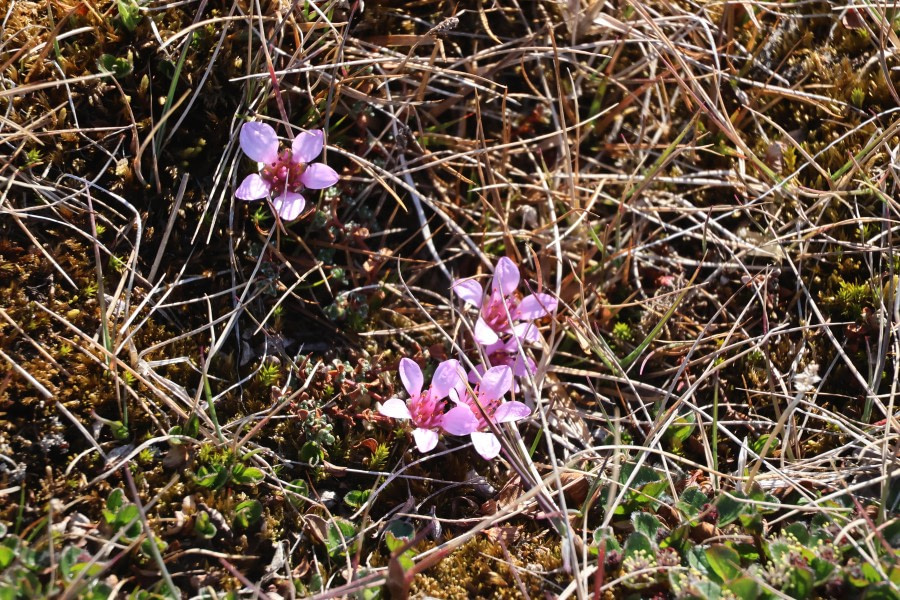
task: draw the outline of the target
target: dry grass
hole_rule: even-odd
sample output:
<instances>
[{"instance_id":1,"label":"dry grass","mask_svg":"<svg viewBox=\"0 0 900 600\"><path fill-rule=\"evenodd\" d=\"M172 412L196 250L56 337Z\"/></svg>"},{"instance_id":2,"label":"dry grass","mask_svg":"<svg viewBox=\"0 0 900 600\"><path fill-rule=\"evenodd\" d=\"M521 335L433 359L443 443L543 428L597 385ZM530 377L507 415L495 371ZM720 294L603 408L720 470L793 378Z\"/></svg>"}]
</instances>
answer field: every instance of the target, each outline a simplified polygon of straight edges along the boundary
<instances>
[{"instance_id":1,"label":"dry grass","mask_svg":"<svg viewBox=\"0 0 900 600\"><path fill-rule=\"evenodd\" d=\"M893 239L898 218L898 24L890 4L483 1L268 3L11 2L0 19L0 485L0 584L10 597L102 597L133 594L328 598L344 596L535 597L741 597L895 597L900 582L897 394L900 309ZM452 279L489 273L500 255L519 263L528 286L559 298L558 314L543 320L535 374L520 381L518 397L535 409L530 420L502 429L503 459L487 464L465 443L449 437L430 455L417 453L404 427L378 414L376 406L401 391L395 371L402 356L428 367L449 356L473 366L485 360L472 341L473 316L448 291ZM326 161L343 175L297 223L279 223L266 205L235 200L235 186L251 167L238 148L238 130L249 118L270 122L286 139L307 128L327 131Z\"/></svg>"}]
</instances>

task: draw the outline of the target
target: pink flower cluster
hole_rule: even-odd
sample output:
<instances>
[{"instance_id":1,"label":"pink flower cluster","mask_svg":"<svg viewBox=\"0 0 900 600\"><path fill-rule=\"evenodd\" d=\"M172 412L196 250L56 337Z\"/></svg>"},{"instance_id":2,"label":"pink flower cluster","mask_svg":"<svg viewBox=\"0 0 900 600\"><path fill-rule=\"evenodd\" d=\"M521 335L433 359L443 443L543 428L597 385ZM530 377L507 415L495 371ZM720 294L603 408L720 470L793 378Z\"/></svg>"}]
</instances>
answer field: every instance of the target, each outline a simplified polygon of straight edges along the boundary
<instances>
[{"instance_id":1,"label":"pink flower cluster","mask_svg":"<svg viewBox=\"0 0 900 600\"><path fill-rule=\"evenodd\" d=\"M274 129L265 123L247 122L242 127L240 133L240 147L247 156L258 163L259 172L247 176L234 193L238 199L250 201L272 197L272 204L281 219L291 221L299 217L307 203L301 192L304 188L314 190L324 189L335 185L339 179L338 173L323 163L312 163L321 153L324 146L324 134L321 129L301 133L294 139L290 149L279 150L279 141Z\"/></svg>"},{"instance_id":2,"label":"pink flower cluster","mask_svg":"<svg viewBox=\"0 0 900 600\"><path fill-rule=\"evenodd\" d=\"M534 321L553 313L557 307L557 300L549 294L535 293L524 297L519 293L520 273L514 262L503 256L496 265L489 295L478 282L472 279L458 279L450 286L463 301L479 309L479 315L474 328L474 340L483 346L489 361L492 366L507 365L517 377L536 372L534 362L520 352L520 345L539 341L539 333Z\"/></svg>"},{"instance_id":3,"label":"pink flower cluster","mask_svg":"<svg viewBox=\"0 0 900 600\"><path fill-rule=\"evenodd\" d=\"M423 453L432 450L437 444L441 430L452 435L469 435L476 450L483 458L490 460L500 453L500 442L491 430L490 423L514 422L526 418L530 413L530 409L519 401L504 401L504 397L512 387L513 373L508 365L497 366L487 370L476 385L470 389L466 384L466 374L457 360L448 360L439 364L429 387L424 389L424 378L420 368L413 360L403 358L399 368L401 380L410 397L406 402L397 398L392 398L379 407L379 412L388 417L411 420L414 426L413 435L418 449ZM445 412L448 397L454 406Z\"/></svg>"}]
</instances>

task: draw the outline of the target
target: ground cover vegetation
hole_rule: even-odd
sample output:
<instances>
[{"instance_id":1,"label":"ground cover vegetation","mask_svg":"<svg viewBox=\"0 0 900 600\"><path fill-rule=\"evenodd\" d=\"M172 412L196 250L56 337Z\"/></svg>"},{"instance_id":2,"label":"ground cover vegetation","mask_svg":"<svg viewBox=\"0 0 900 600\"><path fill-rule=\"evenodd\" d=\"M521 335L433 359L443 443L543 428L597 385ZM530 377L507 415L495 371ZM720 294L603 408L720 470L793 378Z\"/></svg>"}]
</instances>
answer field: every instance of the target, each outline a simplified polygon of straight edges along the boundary
<instances>
[{"instance_id":1,"label":"ground cover vegetation","mask_svg":"<svg viewBox=\"0 0 900 600\"><path fill-rule=\"evenodd\" d=\"M900 264L894 250L900 199L900 14L892 3L532 0L411 1L6 0L0 11L0 598L406 598L898 598L900 541L897 394L900 381Z\"/></svg>"}]
</instances>

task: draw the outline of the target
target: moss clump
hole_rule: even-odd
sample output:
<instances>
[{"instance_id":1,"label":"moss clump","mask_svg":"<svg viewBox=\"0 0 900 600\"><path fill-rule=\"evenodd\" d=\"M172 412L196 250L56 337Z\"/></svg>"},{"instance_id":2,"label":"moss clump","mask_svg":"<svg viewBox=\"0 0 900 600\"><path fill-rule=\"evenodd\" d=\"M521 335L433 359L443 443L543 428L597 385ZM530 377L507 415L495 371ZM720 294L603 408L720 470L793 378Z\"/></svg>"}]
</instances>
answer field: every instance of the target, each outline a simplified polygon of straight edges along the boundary
<instances>
[{"instance_id":1,"label":"moss clump","mask_svg":"<svg viewBox=\"0 0 900 600\"><path fill-rule=\"evenodd\" d=\"M555 541L549 544L541 540L542 535L517 531L514 535L522 534L521 539L508 544L504 553L503 542L490 539L497 536L479 536L466 543L455 552L414 580L412 587L414 593L443 598L450 600L476 598L521 598L520 581L532 597L538 597L559 582L557 572L561 565L559 544ZM512 534L512 528L498 528L504 530L501 536ZM420 550L426 550L435 544L426 544Z\"/></svg>"}]
</instances>

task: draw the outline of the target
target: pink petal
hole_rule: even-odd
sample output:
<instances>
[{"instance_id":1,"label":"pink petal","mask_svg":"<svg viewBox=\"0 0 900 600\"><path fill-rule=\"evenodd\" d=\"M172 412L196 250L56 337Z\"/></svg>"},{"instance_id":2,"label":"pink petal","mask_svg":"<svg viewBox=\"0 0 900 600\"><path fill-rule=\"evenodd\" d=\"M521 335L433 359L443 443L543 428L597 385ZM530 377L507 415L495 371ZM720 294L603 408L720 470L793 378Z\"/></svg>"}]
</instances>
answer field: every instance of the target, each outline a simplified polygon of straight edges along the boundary
<instances>
[{"instance_id":1,"label":"pink petal","mask_svg":"<svg viewBox=\"0 0 900 600\"><path fill-rule=\"evenodd\" d=\"M280 218L284 221L292 221L298 218L303 211L306 203L305 199L300 193L291 192L286 190L283 194L273 199L272 202Z\"/></svg>"},{"instance_id":2,"label":"pink petal","mask_svg":"<svg viewBox=\"0 0 900 600\"><path fill-rule=\"evenodd\" d=\"M475 450L486 460L490 460L496 457L501 452L501 446L499 441L493 433L489 432L471 432L471 438Z\"/></svg>"},{"instance_id":3,"label":"pink petal","mask_svg":"<svg viewBox=\"0 0 900 600\"><path fill-rule=\"evenodd\" d=\"M378 406L378 412L382 415L396 419L410 419L411 415L405 402L397 398L393 398Z\"/></svg>"},{"instance_id":4,"label":"pink petal","mask_svg":"<svg viewBox=\"0 0 900 600\"><path fill-rule=\"evenodd\" d=\"M492 289L495 291L499 290L504 296L508 296L514 292L518 286L520 277L518 268L510 258L502 257L498 262L495 270L492 285Z\"/></svg>"},{"instance_id":5,"label":"pink petal","mask_svg":"<svg viewBox=\"0 0 900 600\"><path fill-rule=\"evenodd\" d=\"M493 416L494 421L498 423L511 422L517 421L526 418L531 414L531 410L523 403L516 401L510 401L502 404L497 408Z\"/></svg>"},{"instance_id":6,"label":"pink petal","mask_svg":"<svg viewBox=\"0 0 900 600\"><path fill-rule=\"evenodd\" d=\"M418 450L422 453L426 453L433 449L437 444L439 437L438 433L439 432L427 429L418 428L413 430L413 436Z\"/></svg>"},{"instance_id":7,"label":"pink petal","mask_svg":"<svg viewBox=\"0 0 900 600\"><path fill-rule=\"evenodd\" d=\"M513 367L514 375L521 377L526 377L530 374L536 373L536 364L532 359L526 356L517 355Z\"/></svg>"},{"instance_id":8,"label":"pink petal","mask_svg":"<svg viewBox=\"0 0 900 600\"><path fill-rule=\"evenodd\" d=\"M509 366L503 365L493 367L487 370L482 378L479 390L487 399L499 399L509 391L513 382L513 373Z\"/></svg>"},{"instance_id":9,"label":"pink petal","mask_svg":"<svg viewBox=\"0 0 900 600\"><path fill-rule=\"evenodd\" d=\"M292 158L293 162L304 163L309 163L319 156L324 146L324 132L320 129L300 133L294 140L292 144Z\"/></svg>"},{"instance_id":10,"label":"pink petal","mask_svg":"<svg viewBox=\"0 0 900 600\"><path fill-rule=\"evenodd\" d=\"M433 390L441 399L447 397L451 389L455 389L460 394L464 393L465 387L465 372L458 361L454 359L441 362L436 369L433 377L431 386Z\"/></svg>"},{"instance_id":11,"label":"pink petal","mask_svg":"<svg viewBox=\"0 0 900 600\"><path fill-rule=\"evenodd\" d=\"M339 176L335 170L323 163L309 164L304 172L300 177L300 182L307 188L316 190L330 187L336 184L339 180Z\"/></svg>"},{"instance_id":12,"label":"pink petal","mask_svg":"<svg viewBox=\"0 0 900 600\"><path fill-rule=\"evenodd\" d=\"M271 185L258 174L249 174L242 182L235 192L235 196L239 199L249 201L262 199L267 197L271 190Z\"/></svg>"},{"instance_id":13,"label":"pink petal","mask_svg":"<svg viewBox=\"0 0 900 600\"><path fill-rule=\"evenodd\" d=\"M254 161L269 164L275 161L278 156L278 138L273 128L265 123L255 122L245 122L241 128L239 136L241 148L246 155Z\"/></svg>"},{"instance_id":14,"label":"pink petal","mask_svg":"<svg viewBox=\"0 0 900 600\"><path fill-rule=\"evenodd\" d=\"M448 433L454 435L468 435L477 429L478 425L478 420L467 405L459 404L443 415L441 427Z\"/></svg>"},{"instance_id":15,"label":"pink petal","mask_svg":"<svg viewBox=\"0 0 900 600\"><path fill-rule=\"evenodd\" d=\"M422 372L417 363L412 360L404 357L400 362L399 369L401 380L407 392L412 396L416 396L420 395L423 387L424 381Z\"/></svg>"},{"instance_id":16,"label":"pink petal","mask_svg":"<svg viewBox=\"0 0 900 600\"><path fill-rule=\"evenodd\" d=\"M469 372L467 379L470 383L474 385L479 384L486 370L486 368L484 365L476 365L473 371Z\"/></svg>"},{"instance_id":17,"label":"pink petal","mask_svg":"<svg viewBox=\"0 0 900 600\"><path fill-rule=\"evenodd\" d=\"M482 304L484 295L482 287L477 281L470 279L457 279L450 287L463 301L480 308Z\"/></svg>"},{"instance_id":18,"label":"pink petal","mask_svg":"<svg viewBox=\"0 0 900 600\"><path fill-rule=\"evenodd\" d=\"M529 321L543 317L553 312L557 306L557 300L552 296L548 294L534 294L526 297L519 304L515 315L520 319Z\"/></svg>"},{"instance_id":19,"label":"pink petal","mask_svg":"<svg viewBox=\"0 0 900 600\"><path fill-rule=\"evenodd\" d=\"M499 339L497 334L480 316L475 325L473 337L479 344L488 345L496 343Z\"/></svg>"},{"instance_id":20,"label":"pink petal","mask_svg":"<svg viewBox=\"0 0 900 600\"><path fill-rule=\"evenodd\" d=\"M540 338L539 331L536 325L529 323L518 323L513 329L513 337L506 343L506 350L512 353L517 352L519 347L516 338L523 344L537 342Z\"/></svg>"}]
</instances>

